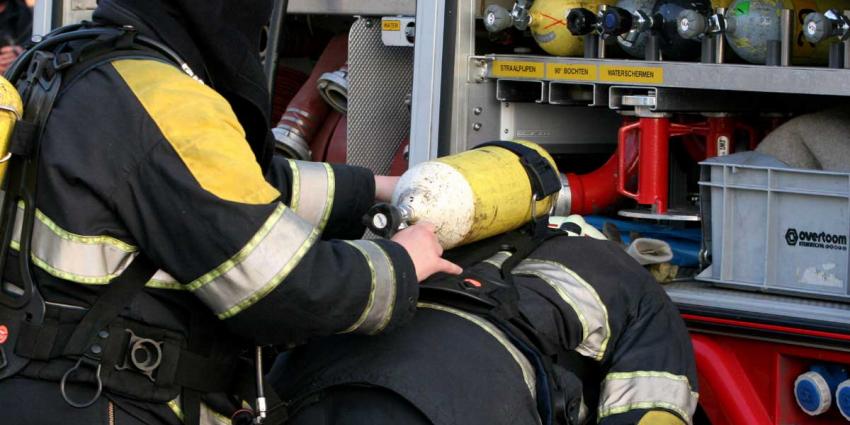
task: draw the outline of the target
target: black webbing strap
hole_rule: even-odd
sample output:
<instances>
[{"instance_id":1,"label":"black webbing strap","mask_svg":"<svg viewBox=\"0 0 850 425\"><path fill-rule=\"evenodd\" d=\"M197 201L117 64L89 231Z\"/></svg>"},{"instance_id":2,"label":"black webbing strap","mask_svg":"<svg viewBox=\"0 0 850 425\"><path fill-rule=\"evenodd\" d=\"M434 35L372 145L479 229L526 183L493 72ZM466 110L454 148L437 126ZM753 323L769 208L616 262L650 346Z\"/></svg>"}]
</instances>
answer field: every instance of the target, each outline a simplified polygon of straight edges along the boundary
<instances>
[{"instance_id":1,"label":"black webbing strap","mask_svg":"<svg viewBox=\"0 0 850 425\"><path fill-rule=\"evenodd\" d=\"M90 351L91 346L99 338L98 333L105 330L108 326L135 297L144 287L157 270L156 266L144 253L140 253L127 268L119 276L112 280L108 286L100 295L75 329L63 351L63 355L74 357L85 355L94 356L98 354Z\"/></svg>"},{"instance_id":2,"label":"black webbing strap","mask_svg":"<svg viewBox=\"0 0 850 425\"><path fill-rule=\"evenodd\" d=\"M519 143L507 141L493 141L477 145L474 149L491 146L499 147L510 151L518 156L522 165L527 173L531 184L533 193L537 200L541 200L548 196L560 191L562 184L560 177L557 171L548 160L535 150Z\"/></svg>"}]
</instances>

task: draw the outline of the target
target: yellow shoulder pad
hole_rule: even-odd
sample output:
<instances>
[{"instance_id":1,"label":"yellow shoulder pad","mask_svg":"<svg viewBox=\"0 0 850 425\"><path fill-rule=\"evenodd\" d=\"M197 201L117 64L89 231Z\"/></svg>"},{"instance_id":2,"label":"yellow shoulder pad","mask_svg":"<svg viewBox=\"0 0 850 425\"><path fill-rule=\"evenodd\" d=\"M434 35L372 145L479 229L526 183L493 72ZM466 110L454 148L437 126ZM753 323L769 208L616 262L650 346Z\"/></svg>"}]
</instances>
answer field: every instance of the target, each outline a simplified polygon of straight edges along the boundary
<instances>
[{"instance_id":1,"label":"yellow shoulder pad","mask_svg":"<svg viewBox=\"0 0 850 425\"><path fill-rule=\"evenodd\" d=\"M224 200L248 204L268 204L279 197L279 192L266 182L259 165L245 137L245 133L230 105L220 94L183 73L172 65L149 59L128 59L112 62L113 66L139 100L162 134L179 156L203 189Z\"/></svg>"}]
</instances>

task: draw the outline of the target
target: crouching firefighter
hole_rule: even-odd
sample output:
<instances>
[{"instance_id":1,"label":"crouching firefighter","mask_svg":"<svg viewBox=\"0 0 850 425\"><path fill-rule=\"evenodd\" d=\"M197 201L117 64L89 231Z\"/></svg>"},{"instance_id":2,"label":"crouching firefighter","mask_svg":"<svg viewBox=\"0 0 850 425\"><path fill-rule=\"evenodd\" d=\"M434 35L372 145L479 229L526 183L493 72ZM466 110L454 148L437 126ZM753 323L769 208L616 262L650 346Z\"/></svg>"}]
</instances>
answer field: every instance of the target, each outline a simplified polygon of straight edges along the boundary
<instances>
[{"instance_id":1,"label":"crouching firefighter","mask_svg":"<svg viewBox=\"0 0 850 425\"><path fill-rule=\"evenodd\" d=\"M291 344L313 336L344 332L375 334L397 327L412 316L418 296L418 281L438 271L459 273L458 267L442 259L434 232L418 225L386 241L342 241L331 238L357 239L363 230L359 217L394 184L360 168L291 161L273 155L264 77L259 59L261 27L269 21L272 0L100 0L93 23L59 29L28 50L7 74L21 95L24 105L11 103L9 125L22 110L9 143L0 214L0 421L4 424L168 424L229 423L233 419L261 422L267 410L256 346ZM0 99L14 98L14 87L0 85Z\"/></svg>"},{"instance_id":2,"label":"crouching firefighter","mask_svg":"<svg viewBox=\"0 0 850 425\"><path fill-rule=\"evenodd\" d=\"M268 378L287 406L290 424L393 424L542 425L597 423L608 425L633 424L690 424L697 405L696 371L690 339L677 310L653 277L614 243L582 235L602 235L579 220L567 222L562 230L550 230L545 215L525 228L448 251L445 257L465 267L462 275L439 274L423 282L416 315L407 326L373 338L344 335L323 338L280 356ZM528 174L535 201L551 195L561 187L556 171L532 148L509 142L488 143L486 149L507 149L520 156Z\"/></svg>"}]
</instances>

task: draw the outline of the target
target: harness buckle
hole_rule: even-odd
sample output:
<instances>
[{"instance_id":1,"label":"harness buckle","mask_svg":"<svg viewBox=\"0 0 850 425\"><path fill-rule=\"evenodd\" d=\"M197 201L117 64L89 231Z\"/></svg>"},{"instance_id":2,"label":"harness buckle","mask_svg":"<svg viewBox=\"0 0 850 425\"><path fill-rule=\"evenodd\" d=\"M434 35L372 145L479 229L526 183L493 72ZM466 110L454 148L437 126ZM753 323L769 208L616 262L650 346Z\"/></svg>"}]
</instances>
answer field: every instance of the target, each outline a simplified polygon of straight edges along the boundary
<instances>
[{"instance_id":1,"label":"harness buckle","mask_svg":"<svg viewBox=\"0 0 850 425\"><path fill-rule=\"evenodd\" d=\"M163 342L154 340L149 338L143 338L135 335L133 331L129 329L124 329L130 336L127 352L122 365L115 365L116 370L121 370L132 369L141 373L148 377L153 383L157 382L153 376L154 372L159 368L163 358L162 349Z\"/></svg>"},{"instance_id":2,"label":"harness buckle","mask_svg":"<svg viewBox=\"0 0 850 425\"><path fill-rule=\"evenodd\" d=\"M64 373L60 382L60 393L64 400L71 406L77 408L85 408L90 406L98 400L102 393L103 385L101 377L101 364L99 360L92 359L84 355L83 354L78 360L74 366ZM86 401L79 403L71 399L66 390L66 383L69 377L82 367L84 364L85 359L85 365L95 368L95 375L97 387L96 391L93 397Z\"/></svg>"}]
</instances>

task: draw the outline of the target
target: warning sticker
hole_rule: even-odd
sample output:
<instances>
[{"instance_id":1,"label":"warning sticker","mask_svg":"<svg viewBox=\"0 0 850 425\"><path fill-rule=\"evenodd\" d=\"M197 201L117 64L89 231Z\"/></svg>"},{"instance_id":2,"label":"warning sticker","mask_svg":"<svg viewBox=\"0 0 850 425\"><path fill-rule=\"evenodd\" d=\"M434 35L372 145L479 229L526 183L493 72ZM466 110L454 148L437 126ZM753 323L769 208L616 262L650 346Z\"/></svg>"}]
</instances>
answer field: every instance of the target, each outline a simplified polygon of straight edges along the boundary
<instances>
[{"instance_id":1,"label":"warning sticker","mask_svg":"<svg viewBox=\"0 0 850 425\"><path fill-rule=\"evenodd\" d=\"M513 61L507 61L495 60L492 64L493 68L492 73L495 77L506 78L524 78L543 79L545 70L543 63L539 62Z\"/></svg>"},{"instance_id":2,"label":"warning sticker","mask_svg":"<svg viewBox=\"0 0 850 425\"><path fill-rule=\"evenodd\" d=\"M657 67L622 66L613 65L600 65L600 80L608 82L639 83L644 83L659 84L663 83L663 68Z\"/></svg>"},{"instance_id":3,"label":"warning sticker","mask_svg":"<svg viewBox=\"0 0 850 425\"><path fill-rule=\"evenodd\" d=\"M385 31L400 31L401 29L401 21L399 20L383 20L382 23L382 30Z\"/></svg>"},{"instance_id":4,"label":"warning sticker","mask_svg":"<svg viewBox=\"0 0 850 425\"><path fill-rule=\"evenodd\" d=\"M4 344L7 341L9 334L8 328L4 325L0 325L0 344Z\"/></svg>"},{"instance_id":5,"label":"warning sticker","mask_svg":"<svg viewBox=\"0 0 850 425\"><path fill-rule=\"evenodd\" d=\"M598 77L598 69L596 65L584 64L560 64L548 63L546 69L546 75L549 80L568 80L595 81Z\"/></svg>"}]
</instances>

